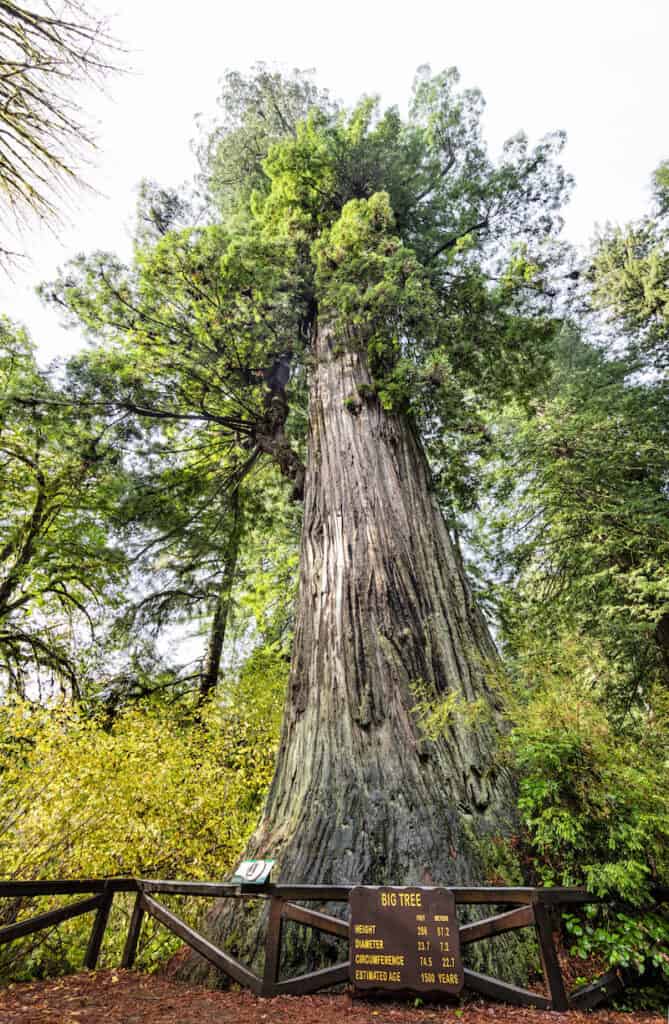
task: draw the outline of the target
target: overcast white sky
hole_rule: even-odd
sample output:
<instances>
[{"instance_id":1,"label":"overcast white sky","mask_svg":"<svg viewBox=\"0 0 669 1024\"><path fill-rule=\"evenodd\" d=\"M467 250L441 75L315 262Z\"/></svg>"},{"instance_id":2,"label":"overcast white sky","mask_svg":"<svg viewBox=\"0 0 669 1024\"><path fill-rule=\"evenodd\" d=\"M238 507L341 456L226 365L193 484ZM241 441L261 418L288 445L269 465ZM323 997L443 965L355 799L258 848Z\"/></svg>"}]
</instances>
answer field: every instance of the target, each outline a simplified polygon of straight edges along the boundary
<instances>
[{"instance_id":1,"label":"overcast white sky","mask_svg":"<svg viewBox=\"0 0 669 1024\"><path fill-rule=\"evenodd\" d=\"M45 359L71 350L81 343L77 336L60 330L52 313L41 308L33 289L74 254L102 247L127 255L138 181L144 176L174 185L192 176L195 167L189 144L195 134L194 114L213 112L220 77L227 68L247 70L259 60L287 68L314 68L318 83L349 104L363 93L379 93L386 104L405 105L416 66L429 62L435 71L454 64L460 68L465 85L479 85L487 99L486 129L494 152L508 136L523 128L533 141L554 128L566 129L569 139L565 160L578 185L567 215L567 237L582 245L590 239L596 222L629 220L647 209L650 172L669 152L667 132L669 0L542 0L442 0L434 3L418 0L396 6L379 0L344 0L328 5L298 0L169 3L164 0L98 0L96 9L110 16L114 33L130 51L134 74L109 80L107 97L82 92L81 101L98 127L99 152L87 176L97 195L78 194L58 232L35 229L25 234L21 244L30 257L9 281L0 281L0 311L27 324Z\"/></svg>"}]
</instances>

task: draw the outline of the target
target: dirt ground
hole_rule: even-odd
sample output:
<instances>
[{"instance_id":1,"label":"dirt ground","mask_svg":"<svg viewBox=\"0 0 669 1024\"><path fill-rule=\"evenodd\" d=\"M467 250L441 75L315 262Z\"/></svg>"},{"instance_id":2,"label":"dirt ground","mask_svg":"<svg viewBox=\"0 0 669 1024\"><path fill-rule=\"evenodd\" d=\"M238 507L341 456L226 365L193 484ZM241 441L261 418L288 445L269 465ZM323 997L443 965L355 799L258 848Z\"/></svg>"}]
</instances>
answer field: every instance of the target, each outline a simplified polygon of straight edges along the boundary
<instances>
[{"instance_id":1,"label":"dirt ground","mask_svg":"<svg viewBox=\"0 0 669 1024\"><path fill-rule=\"evenodd\" d=\"M369 1003L343 995L329 995L260 999L246 992L216 992L130 971L113 970L83 973L51 981L13 985L0 991L0 1024L121 1024L429 1024L583 1024L665 1024L665 1015L644 1013L626 1014L604 1009L588 1013L575 1011L562 1015L486 1002L473 1002L461 1007L415 1008L395 1003Z\"/></svg>"}]
</instances>

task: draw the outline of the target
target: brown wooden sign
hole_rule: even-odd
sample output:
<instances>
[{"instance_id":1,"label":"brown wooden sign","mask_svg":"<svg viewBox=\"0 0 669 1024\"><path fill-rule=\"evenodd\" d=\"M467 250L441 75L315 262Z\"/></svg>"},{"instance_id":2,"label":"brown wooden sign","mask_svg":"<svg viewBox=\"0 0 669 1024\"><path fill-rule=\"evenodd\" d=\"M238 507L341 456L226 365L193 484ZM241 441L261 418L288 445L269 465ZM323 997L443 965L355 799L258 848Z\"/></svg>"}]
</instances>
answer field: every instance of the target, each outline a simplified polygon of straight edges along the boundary
<instances>
[{"instance_id":1,"label":"brown wooden sign","mask_svg":"<svg viewBox=\"0 0 669 1024\"><path fill-rule=\"evenodd\" d=\"M462 990L464 980L454 896L448 889L416 887L375 887L359 886L350 891L350 981L359 989L405 990L457 994Z\"/></svg>"}]
</instances>

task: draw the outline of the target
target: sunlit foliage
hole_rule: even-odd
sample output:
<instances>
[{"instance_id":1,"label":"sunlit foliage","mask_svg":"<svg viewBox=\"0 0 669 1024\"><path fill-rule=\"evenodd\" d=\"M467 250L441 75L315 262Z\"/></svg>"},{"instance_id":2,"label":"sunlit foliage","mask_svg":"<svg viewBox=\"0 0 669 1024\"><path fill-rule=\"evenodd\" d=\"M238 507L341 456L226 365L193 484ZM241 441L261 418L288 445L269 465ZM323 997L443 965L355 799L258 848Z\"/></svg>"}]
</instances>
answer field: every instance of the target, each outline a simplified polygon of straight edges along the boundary
<instances>
[{"instance_id":1,"label":"sunlit foliage","mask_svg":"<svg viewBox=\"0 0 669 1024\"><path fill-rule=\"evenodd\" d=\"M256 819L273 769L287 667L284 656L269 649L250 657L239 677L226 682L217 701L207 704L196 718L177 714L166 705L136 705L122 710L111 723L105 716L87 717L69 703L43 707L16 699L0 706L0 874L7 879L126 876L195 879L219 878L232 868ZM11 976L80 967L91 920L85 917L62 925L58 932L3 951L2 970ZM110 964L118 964L127 928L130 903L120 897L104 951ZM144 936L141 963L148 966L171 949L150 926ZM3 903L4 923L54 904L46 898L24 904Z\"/></svg>"}]
</instances>

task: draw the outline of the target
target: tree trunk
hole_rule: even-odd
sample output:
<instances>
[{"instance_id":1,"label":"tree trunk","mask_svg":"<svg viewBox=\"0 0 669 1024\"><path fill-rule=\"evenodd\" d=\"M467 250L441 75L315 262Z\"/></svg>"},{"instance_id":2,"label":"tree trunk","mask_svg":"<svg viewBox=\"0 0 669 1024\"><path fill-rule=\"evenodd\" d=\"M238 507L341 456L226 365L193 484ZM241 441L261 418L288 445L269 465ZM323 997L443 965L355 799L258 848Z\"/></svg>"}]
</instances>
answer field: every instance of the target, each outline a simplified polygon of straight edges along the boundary
<instances>
[{"instance_id":1,"label":"tree trunk","mask_svg":"<svg viewBox=\"0 0 669 1024\"><path fill-rule=\"evenodd\" d=\"M218 592L211 625L206 659L200 679L199 696L199 704L203 703L217 685L224 642L231 603L233 585L235 580L242 528L242 512L240 495L238 486L231 494L232 523L225 556L224 576Z\"/></svg>"},{"instance_id":2,"label":"tree trunk","mask_svg":"<svg viewBox=\"0 0 669 1024\"><path fill-rule=\"evenodd\" d=\"M669 613L664 613L659 620L656 626L654 635L661 659L665 678L669 681Z\"/></svg>"},{"instance_id":3,"label":"tree trunk","mask_svg":"<svg viewBox=\"0 0 669 1024\"><path fill-rule=\"evenodd\" d=\"M296 629L287 702L276 771L261 822L247 849L247 856L276 857L280 881L302 883L482 884L489 873L495 839L513 832L515 799L512 783L496 754L501 722L497 695L486 681L487 664L497 656L492 639L471 594L432 490L426 458L406 418L385 411L374 395L364 354L323 328L316 335L310 398L309 442ZM415 710L418 689L437 699L452 695L470 708L480 699L484 710L471 715L455 713L436 740L425 739ZM215 910L207 925L217 938L234 929L236 951L253 960L260 936L223 910Z\"/></svg>"}]
</instances>

